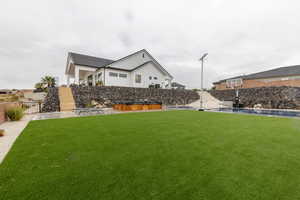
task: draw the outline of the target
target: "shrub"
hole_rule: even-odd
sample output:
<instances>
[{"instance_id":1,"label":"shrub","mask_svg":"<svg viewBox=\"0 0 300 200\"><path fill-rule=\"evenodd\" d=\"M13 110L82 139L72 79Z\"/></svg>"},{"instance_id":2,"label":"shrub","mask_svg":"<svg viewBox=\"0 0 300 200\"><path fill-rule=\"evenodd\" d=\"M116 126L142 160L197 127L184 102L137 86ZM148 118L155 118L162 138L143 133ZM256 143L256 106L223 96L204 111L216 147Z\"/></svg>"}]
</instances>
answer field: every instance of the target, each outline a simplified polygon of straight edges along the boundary
<instances>
[{"instance_id":1,"label":"shrub","mask_svg":"<svg viewBox=\"0 0 300 200\"><path fill-rule=\"evenodd\" d=\"M18 101L19 99L20 98L16 95L14 93L11 97L11 101L14 102Z\"/></svg>"},{"instance_id":2,"label":"shrub","mask_svg":"<svg viewBox=\"0 0 300 200\"><path fill-rule=\"evenodd\" d=\"M10 108L6 110L6 116L12 121L19 121L24 115L24 109L21 107L12 107L14 108Z\"/></svg>"},{"instance_id":3,"label":"shrub","mask_svg":"<svg viewBox=\"0 0 300 200\"><path fill-rule=\"evenodd\" d=\"M87 103L85 106L85 108L93 108L95 106L91 103Z\"/></svg>"}]
</instances>

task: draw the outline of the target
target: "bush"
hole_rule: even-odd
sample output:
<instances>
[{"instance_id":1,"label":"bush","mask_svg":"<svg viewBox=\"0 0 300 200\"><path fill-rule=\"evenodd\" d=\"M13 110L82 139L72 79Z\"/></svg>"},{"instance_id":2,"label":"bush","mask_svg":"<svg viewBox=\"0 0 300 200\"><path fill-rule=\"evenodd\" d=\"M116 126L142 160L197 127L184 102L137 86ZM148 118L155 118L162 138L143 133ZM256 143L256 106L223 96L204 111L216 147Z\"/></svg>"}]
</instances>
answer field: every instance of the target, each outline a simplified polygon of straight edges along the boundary
<instances>
[{"instance_id":1,"label":"bush","mask_svg":"<svg viewBox=\"0 0 300 200\"><path fill-rule=\"evenodd\" d=\"M24 115L24 109L21 107L13 107L15 108L10 108L6 110L6 116L12 121L19 121Z\"/></svg>"},{"instance_id":2,"label":"bush","mask_svg":"<svg viewBox=\"0 0 300 200\"><path fill-rule=\"evenodd\" d=\"M93 108L95 106L91 103L87 103L85 106L85 108Z\"/></svg>"}]
</instances>

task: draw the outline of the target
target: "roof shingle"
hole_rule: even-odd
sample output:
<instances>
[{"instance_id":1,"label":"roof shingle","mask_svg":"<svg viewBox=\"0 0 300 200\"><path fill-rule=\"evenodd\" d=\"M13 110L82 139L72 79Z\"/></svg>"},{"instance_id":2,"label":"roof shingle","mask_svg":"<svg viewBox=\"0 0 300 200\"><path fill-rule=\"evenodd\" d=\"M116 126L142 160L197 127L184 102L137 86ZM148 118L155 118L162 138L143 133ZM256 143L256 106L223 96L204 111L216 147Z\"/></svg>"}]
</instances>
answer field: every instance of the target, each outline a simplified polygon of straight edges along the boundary
<instances>
[{"instance_id":1,"label":"roof shingle","mask_svg":"<svg viewBox=\"0 0 300 200\"><path fill-rule=\"evenodd\" d=\"M107 65L115 61L113 61L113 60L90 56L76 53L70 52L70 56L71 56L74 63L74 64L86 66L95 67L99 68Z\"/></svg>"}]
</instances>

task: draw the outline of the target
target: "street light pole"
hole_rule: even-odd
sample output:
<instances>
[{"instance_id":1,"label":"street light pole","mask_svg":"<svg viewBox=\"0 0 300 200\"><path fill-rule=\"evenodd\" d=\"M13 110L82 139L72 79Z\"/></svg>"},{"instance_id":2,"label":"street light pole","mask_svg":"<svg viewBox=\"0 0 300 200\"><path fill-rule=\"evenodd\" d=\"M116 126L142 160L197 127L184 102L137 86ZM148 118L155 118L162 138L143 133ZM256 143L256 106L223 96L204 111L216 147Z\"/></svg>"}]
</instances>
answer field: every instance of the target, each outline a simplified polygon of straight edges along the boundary
<instances>
[{"instance_id":1,"label":"street light pole","mask_svg":"<svg viewBox=\"0 0 300 200\"><path fill-rule=\"evenodd\" d=\"M203 80L204 72L203 74L204 68L203 70L204 66L204 59L208 54L209 53L205 53L199 60L201 61L201 86L200 101L200 107L199 111L201 110L202 112L203 108L203 82L204 78Z\"/></svg>"}]
</instances>

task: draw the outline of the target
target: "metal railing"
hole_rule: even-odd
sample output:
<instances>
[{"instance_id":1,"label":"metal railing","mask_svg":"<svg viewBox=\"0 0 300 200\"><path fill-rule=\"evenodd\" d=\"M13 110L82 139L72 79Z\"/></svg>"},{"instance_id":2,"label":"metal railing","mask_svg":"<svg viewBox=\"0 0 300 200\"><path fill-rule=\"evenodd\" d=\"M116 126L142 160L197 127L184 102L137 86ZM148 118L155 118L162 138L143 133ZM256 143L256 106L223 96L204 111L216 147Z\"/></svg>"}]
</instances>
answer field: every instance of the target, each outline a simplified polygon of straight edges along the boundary
<instances>
[{"instance_id":1,"label":"metal railing","mask_svg":"<svg viewBox=\"0 0 300 200\"><path fill-rule=\"evenodd\" d=\"M31 114L40 113L42 109L42 102L38 101L24 101L20 103L22 104L21 105L25 110L24 112L27 114Z\"/></svg>"}]
</instances>

